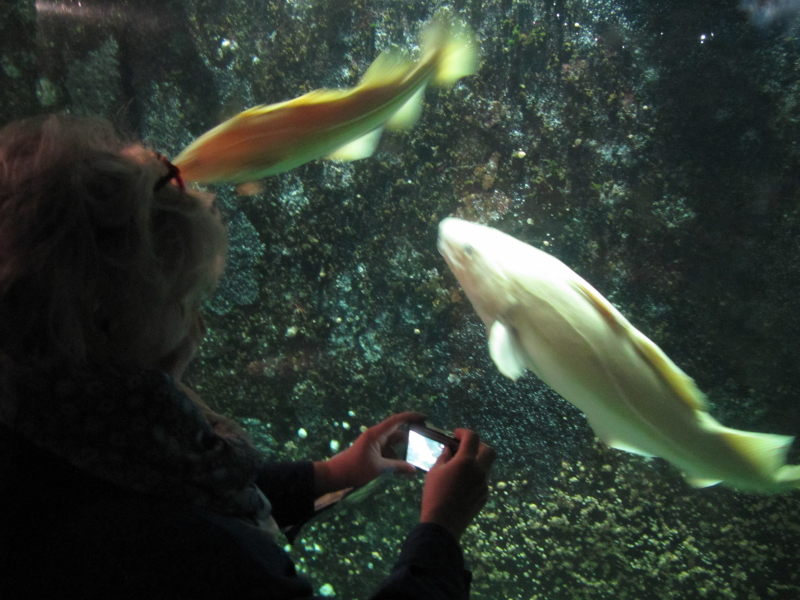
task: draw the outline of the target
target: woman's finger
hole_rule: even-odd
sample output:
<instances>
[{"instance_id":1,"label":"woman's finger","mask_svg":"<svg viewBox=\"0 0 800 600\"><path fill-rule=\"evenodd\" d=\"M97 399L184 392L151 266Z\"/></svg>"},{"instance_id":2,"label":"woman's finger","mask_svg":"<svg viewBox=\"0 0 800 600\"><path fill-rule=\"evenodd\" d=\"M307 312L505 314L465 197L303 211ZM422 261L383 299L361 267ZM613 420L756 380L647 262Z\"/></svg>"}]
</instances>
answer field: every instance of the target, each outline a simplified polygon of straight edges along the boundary
<instances>
[{"instance_id":1,"label":"woman's finger","mask_svg":"<svg viewBox=\"0 0 800 600\"><path fill-rule=\"evenodd\" d=\"M425 416L420 413L410 411L401 413L397 413L370 428L381 442L384 443L392 433L405 423L420 422L424 421Z\"/></svg>"},{"instance_id":2,"label":"woman's finger","mask_svg":"<svg viewBox=\"0 0 800 600\"><path fill-rule=\"evenodd\" d=\"M458 457L476 457L480 444L480 439L478 434L468 429L461 428L454 430L454 437L460 441L455 456Z\"/></svg>"}]
</instances>

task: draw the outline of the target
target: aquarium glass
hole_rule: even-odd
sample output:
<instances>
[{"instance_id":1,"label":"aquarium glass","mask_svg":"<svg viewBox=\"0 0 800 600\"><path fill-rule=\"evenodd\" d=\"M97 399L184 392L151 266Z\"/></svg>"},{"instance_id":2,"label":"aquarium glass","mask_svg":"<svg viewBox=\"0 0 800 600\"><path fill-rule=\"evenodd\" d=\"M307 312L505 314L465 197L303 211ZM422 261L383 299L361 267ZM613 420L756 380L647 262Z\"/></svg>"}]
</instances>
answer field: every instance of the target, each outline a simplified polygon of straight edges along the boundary
<instances>
[{"instance_id":1,"label":"aquarium glass","mask_svg":"<svg viewBox=\"0 0 800 600\"><path fill-rule=\"evenodd\" d=\"M800 599L800 492L752 493L725 486L692 487L672 463L611 448L597 439L584 414L529 371L514 382L500 373L488 353L487 330L437 249L437 226L449 215L491 226L558 258L591 284L695 381L706 396L709 414L731 428L792 436L800 433L800 27L800 1L790 0L406 0L65 0L3 1L0 12L0 121L48 112L106 116L125 132L172 158L201 134L247 108L289 100L312 90L353 88L379 53L395 47L418 60L421 29L439 14L461 19L476 34L481 57L475 73L448 87L427 86L416 125L384 132L371 156L353 162L312 160L266 178L199 186L216 194L231 236L226 273L206 306L207 336L185 380L214 408L238 419L270 459L325 458L348 446L365 428L396 412L418 410L441 428L471 427L497 451L488 503L462 538L475 600ZM390 571L406 534L417 520L424 474L384 479L363 502L348 501L307 524L287 551L320 593L348 600L364 599Z\"/></svg>"}]
</instances>

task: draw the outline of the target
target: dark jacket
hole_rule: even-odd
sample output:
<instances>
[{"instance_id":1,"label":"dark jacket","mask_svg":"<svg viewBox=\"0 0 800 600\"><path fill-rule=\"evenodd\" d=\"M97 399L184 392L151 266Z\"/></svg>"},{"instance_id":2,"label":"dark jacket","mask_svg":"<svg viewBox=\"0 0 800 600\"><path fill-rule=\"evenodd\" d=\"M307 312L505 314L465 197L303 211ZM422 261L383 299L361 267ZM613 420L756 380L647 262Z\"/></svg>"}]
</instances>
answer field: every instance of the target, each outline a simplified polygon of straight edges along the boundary
<instances>
[{"instance_id":1,"label":"dark jacket","mask_svg":"<svg viewBox=\"0 0 800 600\"><path fill-rule=\"evenodd\" d=\"M7 428L0 426L0 583L0 597L9 600L21 598L77 598L196 599L213 598L286 600L315 598L311 584L297 573L290 558L266 532L240 519L130 491L97 478L30 444ZM370 598L374 600L460 600L468 597L469 579L458 544L446 530L430 523L418 525L406 537L399 559L388 578ZM265 465L259 473L258 484L272 504L274 517L281 527L304 522L313 513L313 469L311 463L282 463Z\"/></svg>"}]
</instances>

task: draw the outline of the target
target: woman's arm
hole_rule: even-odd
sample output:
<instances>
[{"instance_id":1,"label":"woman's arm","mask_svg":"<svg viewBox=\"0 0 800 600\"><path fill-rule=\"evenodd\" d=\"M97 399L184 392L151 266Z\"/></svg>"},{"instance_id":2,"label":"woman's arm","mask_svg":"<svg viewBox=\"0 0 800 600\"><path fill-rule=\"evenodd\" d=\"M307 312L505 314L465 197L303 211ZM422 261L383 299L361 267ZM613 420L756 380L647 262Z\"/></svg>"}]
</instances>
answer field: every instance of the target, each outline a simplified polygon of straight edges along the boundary
<instances>
[{"instance_id":1,"label":"woman's arm","mask_svg":"<svg viewBox=\"0 0 800 600\"><path fill-rule=\"evenodd\" d=\"M314 502L316 498L314 468L311 460L301 462L275 462L265 463L259 470L256 483L268 499L272 507L272 515L281 529L294 525L301 525L314 515Z\"/></svg>"}]
</instances>

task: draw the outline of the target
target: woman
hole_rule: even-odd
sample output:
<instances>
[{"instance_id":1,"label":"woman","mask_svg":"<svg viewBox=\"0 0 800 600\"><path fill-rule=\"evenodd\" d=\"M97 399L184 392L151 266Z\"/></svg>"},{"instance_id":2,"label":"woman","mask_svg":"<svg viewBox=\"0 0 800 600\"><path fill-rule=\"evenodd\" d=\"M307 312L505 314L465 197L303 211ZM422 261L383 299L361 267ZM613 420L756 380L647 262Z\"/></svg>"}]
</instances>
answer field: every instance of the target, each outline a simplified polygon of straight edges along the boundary
<instances>
[{"instance_id":1,"label":"woman","mask_svg":"<svg viewBox=\"0 0 800 600\"><path fill-rule=\"evenodd\" d=\"M394 415L363 433L351 447L324 462L267 463L236 424L214 412L180 380L204 333L199 306L223 272L226 231L210 197L185 190L177 169L162 156L120 139L106 121L62 116L46 116L11 124L0 132L0 442L2 497L10 501L2 516L0 594L4 598L41 597L122 598L312 598L312 586L298 574L274 537L279 528L298 524L312 516L314 499L331 491L365 484L389 467L397 472L413 472L410 464L390 458L386 449L403 424L422 418L413 412ZM467 598L469 578L457 540L487 499L486 475L494 456L472 431L458 430L459 450L443 456L426 478L419 524L409 533L396 567L371 598Z\"/></svg>"}]
</instances>

